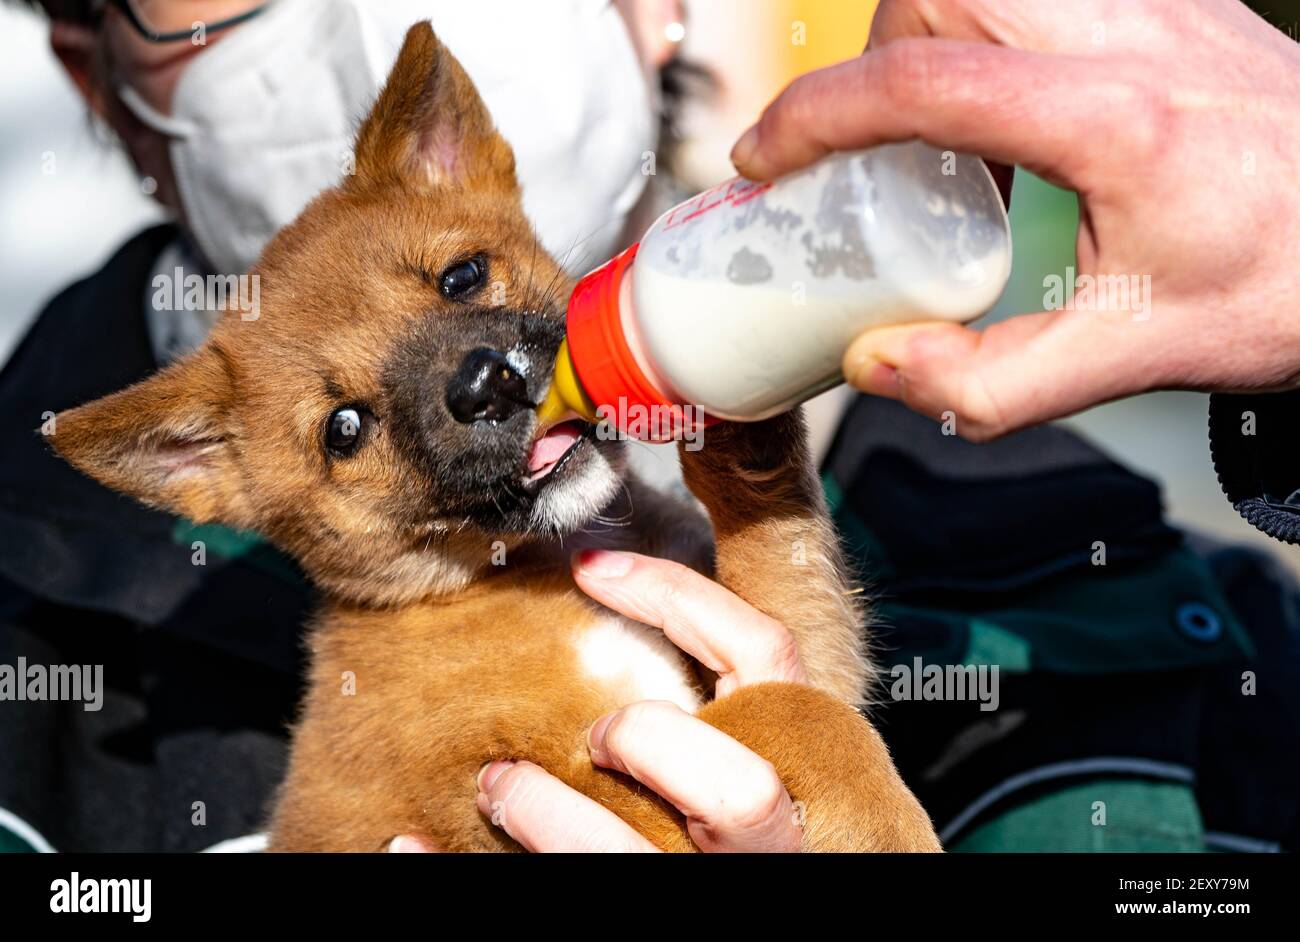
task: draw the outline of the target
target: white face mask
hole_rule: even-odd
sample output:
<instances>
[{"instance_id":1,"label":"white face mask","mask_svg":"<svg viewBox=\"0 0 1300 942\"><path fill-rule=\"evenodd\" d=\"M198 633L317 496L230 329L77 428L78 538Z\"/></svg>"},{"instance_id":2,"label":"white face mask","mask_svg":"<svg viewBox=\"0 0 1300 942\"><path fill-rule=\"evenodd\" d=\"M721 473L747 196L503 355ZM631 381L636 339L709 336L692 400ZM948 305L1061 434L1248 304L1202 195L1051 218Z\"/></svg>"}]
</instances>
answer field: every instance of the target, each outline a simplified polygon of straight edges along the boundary
<instances>
[{"instance_id":1,"label":"white face mask","mask_svg":"<svg viewBox=\"0 0 1300 942\"><path fill-rule=\"evenodd\" d=\"M247 272L273 234L295 217L316 194L338 182L350 168L353 137L395 60L407 28L426 18L472 78L503 136L514 149L525 208L547 249L577 274L616 251L623 220L645 188L644 156L655 144L658 102L647 82L621 17L608 0L548 0L544 3L509 0L280 0L194 58L178 80L169 117L151 108L129 85L118 88L124 103L143 123L172 138L170 153L184 212L195 241L217 274Z\"/></svg>"}]
</instances>

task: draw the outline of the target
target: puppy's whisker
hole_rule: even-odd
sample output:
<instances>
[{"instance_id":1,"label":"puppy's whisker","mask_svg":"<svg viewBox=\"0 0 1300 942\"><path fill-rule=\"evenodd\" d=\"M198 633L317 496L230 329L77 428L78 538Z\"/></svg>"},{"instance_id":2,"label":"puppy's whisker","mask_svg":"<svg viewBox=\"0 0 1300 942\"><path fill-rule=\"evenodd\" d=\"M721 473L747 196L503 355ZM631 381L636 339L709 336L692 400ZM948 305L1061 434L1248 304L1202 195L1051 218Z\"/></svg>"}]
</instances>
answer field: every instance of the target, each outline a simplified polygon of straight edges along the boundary
<instances>
[{"instance_id":1,"label":"puppy's whisker","mask_svg":"<svg viewBox=\"0 0 1300 942\"><path fill-rule=\"evenodd\" d=\"M574 244L574 250L587 243L599 233L600 229L599 227ZM589 268L591 252L587 252L579 257L579 263L577 267L584 269Z\"/></svg>"},{"instance_id":2,"label":"puppy's whisker","mask_svg":"<svg viewBox=\"0 0 1300 942\"><path fill-rule=\"evenodd\" d=\"M537 252L537 243L535 240L531 254L527 276L525 280L526 286L526 290L525 297L531 297L533 292L535 267ZM521 321L523 316L521 311Z\"/></svg>"},{"instance_id":3,"label":"puppy's whisker","mask_svg":"<svg viewBox=\"0 0 1300 942\"><path fill-rule=\"evenodd\" d=\"M621 527L630 525L635 515L633 510L629 508L628 511L617 516L610 516L598 513L592 516L592 520L612 526L617 526Z\"/></svg>"}]
</instances>

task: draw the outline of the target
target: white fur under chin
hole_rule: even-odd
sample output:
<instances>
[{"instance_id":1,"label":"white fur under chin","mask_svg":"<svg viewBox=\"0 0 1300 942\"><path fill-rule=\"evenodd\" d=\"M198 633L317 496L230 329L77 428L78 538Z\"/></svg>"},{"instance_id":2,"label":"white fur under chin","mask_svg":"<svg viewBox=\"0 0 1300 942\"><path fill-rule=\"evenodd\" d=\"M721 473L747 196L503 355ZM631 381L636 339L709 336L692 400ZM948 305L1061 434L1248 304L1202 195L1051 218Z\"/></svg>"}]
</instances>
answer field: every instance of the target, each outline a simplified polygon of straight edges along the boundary
<instances>
[{"instance_id":1,"label":"white fur under chin","mask_svg":"<svg viewBox=\"0 0 1300 942\"><path fill-rule=\"evenodd\" d=\"M621 449L612 456L604 451L594 449L581 470L575 473L562 473L558 479L548 483L533 509L530 523L537 531L564 534L575 532L589 522L591 518L610 502L619 491L626 459Z\"/></svg>"}]
</instances>

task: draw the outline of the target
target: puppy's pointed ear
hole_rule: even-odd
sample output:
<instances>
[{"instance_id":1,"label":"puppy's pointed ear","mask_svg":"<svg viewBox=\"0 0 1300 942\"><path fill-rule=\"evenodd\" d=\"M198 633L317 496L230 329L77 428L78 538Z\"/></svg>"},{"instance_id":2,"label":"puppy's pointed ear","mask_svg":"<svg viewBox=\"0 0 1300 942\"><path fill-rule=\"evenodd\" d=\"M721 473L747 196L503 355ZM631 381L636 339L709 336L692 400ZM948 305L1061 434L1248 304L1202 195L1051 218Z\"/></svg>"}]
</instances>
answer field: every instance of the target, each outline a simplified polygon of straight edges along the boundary
<instances>
[{"instance_id":1,"label":"puppy's pointed ear","mask_svg":"<svg viewBox=\"0 0 1300 942\"><path fill-rule=\"evenodd\" d=\"M58 452L75 467L110 487L157 508L168 510L198 522L221 522L237 527L253 526L229 439L227 421L233 395L232 382L223 357L208 343L191 356L126 389L56 415L50 441Z\"/></svg>"},{"instance_id":2,"label":"puppy's pointed ear","mask_svg":"<svg viewBox=\"0 0 1300 942\"><path fill-rule=\"evenodd\" d=\"M355 176L348 181L350 186L395 185L419 189L447 186L503 193L518 193L513 151L496 130L488 112L471 80L459 63L435 35L428 20L411 27L385 85L359 133L356 146Z\"/></svg>"}]
</instances>

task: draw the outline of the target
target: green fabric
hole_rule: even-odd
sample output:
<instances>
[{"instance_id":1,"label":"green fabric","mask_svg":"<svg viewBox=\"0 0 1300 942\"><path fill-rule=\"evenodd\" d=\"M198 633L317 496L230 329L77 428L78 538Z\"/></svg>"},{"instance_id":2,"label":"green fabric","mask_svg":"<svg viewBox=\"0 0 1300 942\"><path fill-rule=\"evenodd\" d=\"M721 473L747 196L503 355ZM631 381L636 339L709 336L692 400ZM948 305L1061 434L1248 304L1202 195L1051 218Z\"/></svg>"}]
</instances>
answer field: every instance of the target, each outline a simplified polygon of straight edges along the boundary
<instances>
[{"instance_id":1,"label":"green fabric","mask_svg":"<svg viewBox=\"0 0 1300 942\"><path fill-rule=\"evenodd\" d=\"M892 637L891 661L908 664L916 656L928 663L997 663L1008 672L1039 671L1108 674L1185 669L1234 661L1253 654L1252 644L1203 560L1181 547L1147 561L1096 567L1080 566L998 597L992 606L975 611L916 605L880 598L872 609L879 622L896 623L919 620L948 629L933 633L929 645L919 646L907 637ZM881 543L849 509L836 482L827 474L822 478L828 502L848 552L870 586L873 577L886 580L893 572ZM1216 615L1224 629L1212 640L1197 640L1178 628L1178 614L1189 604L1203 605Z\"/></svg>"},{"instance_id":2,"label":"green fabric","mask_svg":"<svg viewBox=\"0 0 1300 942\"><path fill-rule=\"evenodd\" d=\"M997 665L1002 672L1026 673L1030 668L1031 646L1025 638L981 618L973 618L969 621L967 648L961 660L962 664L981 665Z\"/></svg>"},{"instance_id":3,"label":"green fabric","mask_svg":"<svg viewBox=\"0 0 1300 942\"><path fill-rule=\"evenodd\" d=\"M28 841L2 823L0 823L0 854L27 853L38 853L39 849Z\"/></svg>"},{"instance_id":4,"label":"green fabric","mask_svg":"<svg viewBox=\"0 0 1300 942\"><path fill-rule=\"evenodd\" d=\"M1005 670L1111 674L1195 668L1235 660L1253 653L1249 639L1201 561L1181 548L1157 559L1119 569L1114 567L1101 579L1076 570L1017 592L1011 602L972 614L965 611L925 607L882 600L876 606L876 616L889 623L921 618L947 626L946 638L939 647L911 650L905 637L898 639L900 661L920 656L927 661L978 663L993 660L985 649L991 644L1012 657ZM1223 631L1215 641L1198 641L1177 629L1177 612L1186 602L1197 602L1210 608L1223 624Z\"/></svg>"},{"instance_id":5,"label":"green fabric","mask_svg":"<svg viewBox=\"0 0 1300 942\"><path fill-rule=\"evenodd\" d=\"M977 827L946 849L952 852L1206 852L1203 827L1193 792L1188 785L1132 779L1099 779L1055 791L1025 803Z\"/></svg>"},{"instance_id":6,"label":"green fabric","mask_svg":"<svg viewBox=\"0 0 1300 942\"><path fill-rule=\"evenodd\" d=\"M221 525L205 524L195 524L183 519L178 519L173 529L172 539L179 544L191 544L196 541L203 542L208 551L222 558L233 559L246 555L263 543L262 537L251 531L238 531Z\"/></svg>"},{"instance_id":7,"label":"green fabric","mask_svg":"<svg viewBox=\"0 0 1300 942\"><path fill-rule=\"evenodd\" d=\"M0 854L25 853L37 853L36 849L16 835L9 832L0 827Z\"/></svg>"},{"instance_id":8,"label":"green fabric","mask_svg":"<svg viewBox=\"0 0 1300 942\"><path fill-rule=\"evenodd\" d=\"M259 534L253 531L237 530L222 525L210 524L197 524L184 519L178 519L172 531L172 540L177 544L190 547L197 541L204 544L206 552L220 559L229 560L238 559L254 567L294 585L306 585L305 578L294 562L270 544Z\"/></svg>"}]
</instances>

